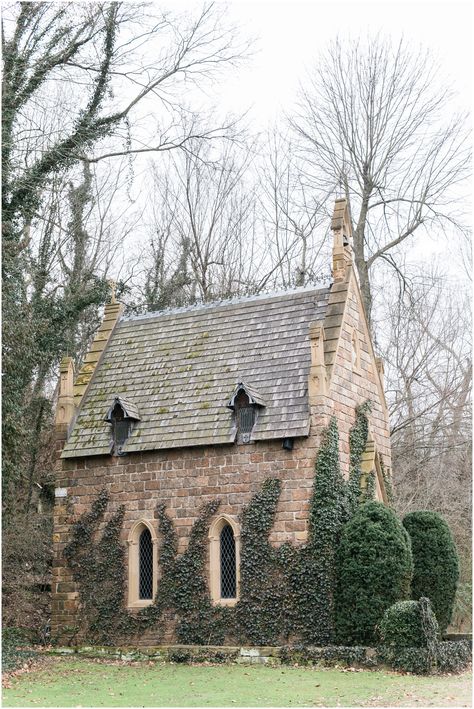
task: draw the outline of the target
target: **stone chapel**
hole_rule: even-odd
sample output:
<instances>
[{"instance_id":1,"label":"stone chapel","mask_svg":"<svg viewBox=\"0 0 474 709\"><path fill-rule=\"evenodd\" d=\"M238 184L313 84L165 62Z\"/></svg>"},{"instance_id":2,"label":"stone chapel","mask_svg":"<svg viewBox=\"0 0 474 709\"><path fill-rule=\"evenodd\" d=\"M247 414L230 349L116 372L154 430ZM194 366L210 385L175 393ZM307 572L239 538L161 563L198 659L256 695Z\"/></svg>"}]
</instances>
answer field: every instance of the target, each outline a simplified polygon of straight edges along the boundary
<instances>
[{"instance_id":1,"label":"stone chapel","mask_svg":"<svg viewBox=\"0 0 474 709\"><path fill-rule=\"evenodd\" d=\"M281 494L269 540L276 548L284 542L302 546L308 536L308 508L321 434L334 416L339 427L340 465L346 478L349 470L349 432L354 421L356 406L370 400L369 434L362 462L363 470L374 473L376 500L388 501L384 482L391 469L388 413L384 393L382 361L375 356L352 257L350 217L345 199L336 199L331 225L333 236L332 281L326 288L309 287L129 316L114 298L105 308L104 318L77 375L71 357L62 358L56 419L57 468L55 490L52 634L59 635L74 626L80 602L78 589L64 553L74 524L88 511L102 489L109 494L108 516L124 505L121 534L125 563L123 607L133 614L153 604L161 575L160 531L155 511L158 503L163 504L176 529L178 552L186 549L190 532L202 503L218 498L221 504L209 524L205 570L209 598L214 606L236 606L240 591L240 512L269 475L281 480Z\"/></svg>"}]
</instances>

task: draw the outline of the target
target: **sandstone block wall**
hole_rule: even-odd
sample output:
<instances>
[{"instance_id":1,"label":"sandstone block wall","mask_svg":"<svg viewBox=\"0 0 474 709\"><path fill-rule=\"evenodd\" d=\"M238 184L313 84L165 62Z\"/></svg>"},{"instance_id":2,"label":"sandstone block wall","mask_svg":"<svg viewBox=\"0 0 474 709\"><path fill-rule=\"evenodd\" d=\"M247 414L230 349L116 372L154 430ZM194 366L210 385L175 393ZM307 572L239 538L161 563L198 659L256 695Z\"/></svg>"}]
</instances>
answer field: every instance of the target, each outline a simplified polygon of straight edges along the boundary
<instances>
[{"instance_id":1,"label":"sandstone block wall","mask_svg":"<svg viewBox=\"0 0 474 709\"><path fill-rule=\"evenodd\" d=\"M355 407L369 400L373 409L369 415L370 431L378 451L381 455L386 468L390 470L391 464L390 433L388 413L381 388L380 381L357 285L355 274L351 274L346 290L341 292L340 301L342 321L338 335L332 367L329 396L332 408L338 422L340 441L340 460L343 473L347 477L349 473L349 432L355 421ZM353 336L355 332L359 348L359 361L356 367L353 363ZM329 338L331 332L328 327Z\"/></svg>"},{"instance_id":2,"label":"sandstone block wall","mask_svg":"<svg viewBox=\"0 0 474 709\"><path fill-rule=\"evenodd\" d=\"M314 476L314 465L320 438L317 432L307 439L296 440L293 451L283 450L281 441L182 449L128 455L123 457L101 457L63 461L57 474L57 487L67 489L67 498L56 499L54 540L55 564L53 575L53 606L52 631L54 636L73 624L76 604L76 589L64 559L64 548L69 540L71 527L83 513L88 512L101 489L107 489L111 496L104 523L123 504L126 509L122 534L124 547L134 524L142 519L150 521L158 534L157 505L164 502L168 514L173 520L178 536L180 553L185 549L191 528L197 518L201 505L217 498L222 502L217 515L224 512L236 518L268 477L278 477L282 482L282 491L274 524L270 537L271 544L279 545L286 541L299 544L307 540L308 524L308 508ZM124 605L128 596L128 588L124 597Z\"/></svg>"}]
</instances>

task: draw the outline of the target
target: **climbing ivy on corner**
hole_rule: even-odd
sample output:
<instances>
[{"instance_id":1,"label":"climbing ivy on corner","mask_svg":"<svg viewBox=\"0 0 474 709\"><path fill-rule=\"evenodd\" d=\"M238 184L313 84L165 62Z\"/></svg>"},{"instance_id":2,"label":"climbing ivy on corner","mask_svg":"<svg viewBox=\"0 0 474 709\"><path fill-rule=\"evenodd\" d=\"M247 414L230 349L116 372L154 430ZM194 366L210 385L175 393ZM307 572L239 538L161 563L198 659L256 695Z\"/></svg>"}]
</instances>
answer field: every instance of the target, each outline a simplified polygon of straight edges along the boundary
<instances>
[{"instance_id":1,"label":"climbing ivy on corner","mask_svg":"<svg viewBox=\"0 0 474 709\"><path fill-rule=\"evenodd\" d=\"M339 437L336 419L332 418L323 438L316 461L314 482L309 512L309 539L307 547L300 552L300 582L306 581L300 587L300 594L304 591L307 599L301 598L300 605L305 614L302 630L303 639L310 644L330 644L333 634L333 599L335 583L335 556L342 528L349 515L347 488L340 469L339 458Z\"/></svg>"},{"instance_id":2,"label":"climbing ivy on corner","mask_svg":"<svg viewBox=\"0 0 474 709\"><path fill-rule=\"evenodd\" d=\"M367 414L371 412L371 403L367 401L356 407L356 415L355 422L350 431L349 437L350 451L350 464L348 488L349 502L351 509L351 513L355 512L358 505L374 499L375 485L374 472L366 476L366 486L363 490L361 485L363 475L361 467L362 456L367 444L369 427Z\"/></svg>"},{"instance_id":3,"label":"climbing ivy on corner","mask_svg":"<svg viewBox=\"0 0 474 709\"><path fill-rule=\"evenodd\" d=\"M71 568L79 589L80 598L78 619L81 630L85 629L90 640L102 644L112 643L116 636L125 629L129 632L133 629L133 618L129 618L123 607L123 601L125 590L125 565L124 550L120 540L120 532L122 527L125 509L122 505L105 526L101 538L97 543L94 539L95 533L104 516L109 500L109 494L103 489L93 504L90 512L86 514L74 525L71 540L65 549L65 557Z\"/></svg>"}]
</instances>

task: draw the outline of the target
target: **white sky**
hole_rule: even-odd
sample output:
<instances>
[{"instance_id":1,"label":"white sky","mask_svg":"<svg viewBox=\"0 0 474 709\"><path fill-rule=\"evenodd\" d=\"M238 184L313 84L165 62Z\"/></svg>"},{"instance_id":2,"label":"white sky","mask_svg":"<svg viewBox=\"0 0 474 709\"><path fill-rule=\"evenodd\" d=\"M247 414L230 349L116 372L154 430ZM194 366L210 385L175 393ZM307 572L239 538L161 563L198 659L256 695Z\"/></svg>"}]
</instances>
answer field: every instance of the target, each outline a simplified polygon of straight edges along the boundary
<instances>
[{"instance_id":1,"label":"white sky","mask_svg":"<svg viewBox=\"0 0 474 709\"><path fill-rule=\"evenodd\" d=\"M472 3L400 0L396 2L357 2L341 2L253 0L234 0L228 4L230 16L242 25L244 32L256 37L257 54L251 59L249 66L241 69L236 77L222 89L222 100L238 112L248 105L253 105L252 119L266 123L276 118L282 109L289 109L294 100L298 85L327 43L338 35L356 37L378 32L389 35L395 40L403 36L412 43L431 50L440 63L441 73L460 94L460 106L467 107L472 103Z\"/></svg>"}]
</instances>

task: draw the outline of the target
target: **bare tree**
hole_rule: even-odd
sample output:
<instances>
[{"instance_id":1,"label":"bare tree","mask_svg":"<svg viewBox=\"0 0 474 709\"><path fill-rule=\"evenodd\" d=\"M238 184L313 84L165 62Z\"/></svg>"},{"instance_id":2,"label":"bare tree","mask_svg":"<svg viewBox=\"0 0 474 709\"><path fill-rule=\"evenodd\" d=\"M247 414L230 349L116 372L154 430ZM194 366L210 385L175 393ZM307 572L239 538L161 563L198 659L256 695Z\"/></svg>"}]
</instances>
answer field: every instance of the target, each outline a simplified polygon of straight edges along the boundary
<instances>
[{"instance_id":1,"label":"bare tree","mask_svg":"<svg viewBox=\"0 0 474 709\"><path fill-rule=\"evenodd\" d=\"M196 88L228 66L239 61L247 45L238 43L234 29L226 25L222 9L210 3L195 14L157 13L154 6L113 2L87 4L75 3L23 2L14 4L3 13L2 40L4 66L2 147L4 387L3 392L4 480L9 490L16 490L15 483L23 470L25 442L30 427L28 411L32 388L39 387L51 362L52 350L58 358L68 349L91 299L75 297L75 308L67 310L63 296L80 293L76 286L86 277L99 282L105 270L94 270L99 262L97 249L94 257L93 235L81 229L93 200L87 172L81 187L76 184L68 189L72 212L60 228L74 235L74 251L57 247L56 213L49 212L35 264L30 249L44 215L43 203L56 203L53 192L64 191L76 167L145 152L168 152L176 148L186 149L188 141L223 135L228 127L220 119L208 123L202 116L186 124L187 133L178 119L188 108L185 99L192 87ZM51 284L47 276L50 260L63 256L60 272L66 281ZM145 111L153 116L154 122L150 133L145 132L139 114ZM69 328L57 327L65 314L70 316ZM4 495L4 506L8 504L9 495ZM98 220L100 207L93 212Z\"/></svg>"},{"instance_id":2,"label":"bare tree","mask_svg":"<svg viewBox=\"0 0 474 709\"><path fill-rule=\"evenodd\" d=\"M193 279L189 267L189 247L186 239L180 240L175 231L174 223L177 206L174 190L171 185L172 177L167 169L161 174L156 165L153 174L153 185L150 197L151 211L149 228L150 234L148 243L142 254L142 267L138 273L138 278L134 280L134 289L138 296L138 305L152 311L172 306L177 307L191 303L190 291Z\"/></svg>"},{"instance_id":3,"label":"bare tree","mask_svg":"<svg viewBox=\"0 0 474 709\"><path fill-rule=\"evenodd\" d=\"M471 407L470 397L472 377L469 298L460 285L453 289L438 274L412 274L408 288L387 295L390 289L385 288L385 306L386 320L382 323L386 372L386 387L390 411L396 506L401 515L417 509L433 509L444 516L453 530L461 557L463 581L469 581L471 570Z\"/></svg>"},{"instance_id":4,"label":"bare tree","mask_svg":"<svg viewBox=\"0 0 474 709\"><path fill-rule=\"evenodd\" d=\"M270 256L273 268L268 272L278 278L279 284L285 287L301 286L319 279L322 275L323 268L320 257L324 244L322 225L327 222L328 214L323 201L305 178L302 164L297 155L295 147L288 135L282 136L276 128L270 132L265 152L265 159L260 170L260 188L261 226L267 243L270 247Z\"/></svg>"},{"instance_id":5,"label":"bare tree","mask_svg":"<svg viewBox=\"0 0 474 709\"><path fill-rule=\"evenodd\" d=\"M2 151L4 190L4 214L7 222L20 214L27 222L34 214L46 181L50 175L82 160L96 161L123 154L168 150L185 144L194 134L182 134L175 124L175 110L183 107L182 90L184 82L195 85L218 72L222 64L234 63L240 58L244 47L238 47L233 29L223 27L221 12L213 4L205 5L195 18L173 16L169 13L158 16L147 16L144 6L113 3L85 5L23 2L5 22L3 33L4 76L3 89L4 110ZM143 145L142 136L138 136L139 146L134 144L131 123L136 107L151 97L159 105L162 124L156 132L158 139L152 144ZM75 102L55 103L55 112L61 111L56 130L46 133L35 125L36 110L51 112L51 103L46 96L63 82L74 88ZM121 134L126 142L122 149L112 149L98 154L97 149L104 137ZM222 130L222 125L201 131L206 137Z\"/></svg>"},{"instance_id":6,"label":"bare tree","mask_svg":"<svg viewBox=\"0 0 474 709\"><path fill-rule=\"evenodd\" d=\"M145 294L154 307L172 304L177 305L198 300L206 301L254 291L260 262L265 257L258 249L255 234L255 191L248 179L248 170L252 154L251 148L241 146L237 141L228 141L211 145L191 141L185 153L175 154L160 168L155 164L154 177L152 232L149 253L151 264L146 273Z\"/></svg>"},{"instance_id":7,"label":"bare tree","mask_svg":"<svg viewBox=\"0 0 474 709\"><path fill-rule=\"evenodd\" d=\"M416 233L426 237L450 224L462 230L463 208L457 197L470 169L470 152L464 118L452 113L452 92L438 83L437 68L427 52L413 50L402 40L395 46L387 39L378 36L366 42L336 40L322 57L307 86L302 89L298 111L291 121L307 160L306 175L312 177L315 189L334 193L338 190L349 199L353 222L355 259L367 314L371 313L372 295L369 271L381 258L397 269L396 257L400 246Z\"/></svg>"}]
</instances>

